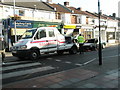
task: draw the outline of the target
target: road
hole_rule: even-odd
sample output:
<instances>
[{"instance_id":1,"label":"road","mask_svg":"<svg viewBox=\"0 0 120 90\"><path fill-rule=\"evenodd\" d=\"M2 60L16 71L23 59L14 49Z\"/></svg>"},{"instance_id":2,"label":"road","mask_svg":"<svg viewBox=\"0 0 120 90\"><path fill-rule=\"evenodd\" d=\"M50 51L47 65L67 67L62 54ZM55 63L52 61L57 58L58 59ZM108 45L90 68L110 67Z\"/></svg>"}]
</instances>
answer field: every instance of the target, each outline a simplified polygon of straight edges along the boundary
<instances>
[{"instance_id":1,"label":"road","mask_svg":"<svg viewBox=\"0 0 120 90\"><path fill-rule=\"evenodd\" d=\"M5 60L6 64L2 67L2 76L3 88L4 86L4 85L17 82L18 81L20 81L28 79L42 76L54 73L58 73L59 72L64 71L78 67L82 67L84 64L84 66L90 63L96 61L94 60L98 60L98 51L89 51L91 52L86 52L83 54L78 54L70 55L70 54L66 52L62 55L53 54L45 55L41 57L37 60L31 61L33 60L19 60L19 59L12 56L7 57ZM118 46L116 45L108 47L102 50L103 55L102 53L103 58L108 58L112 57L114 61L114 57L118 57ZM104 64L104 61L103 62ZM99 62L98 63L99 65Z\"/></svg>"}]
</instances>

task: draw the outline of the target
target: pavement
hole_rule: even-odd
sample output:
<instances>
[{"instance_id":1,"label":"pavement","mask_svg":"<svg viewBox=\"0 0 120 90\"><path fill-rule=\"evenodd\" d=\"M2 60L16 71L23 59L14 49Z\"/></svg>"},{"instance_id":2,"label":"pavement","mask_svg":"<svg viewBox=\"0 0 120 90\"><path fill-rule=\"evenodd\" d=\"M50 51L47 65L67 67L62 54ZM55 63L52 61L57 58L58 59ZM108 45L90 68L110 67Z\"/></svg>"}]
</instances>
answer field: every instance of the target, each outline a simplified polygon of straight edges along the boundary
<instances>
[{"instance_id":1,"label":"pavement","mask_svg":"<svg viewBox=\"0 0 120 90\"><path fill-rule=\"evenodd\" d=\"M6 85L4 86L2 90L3 90L11 88L19 88L21 89L26 88L30 89L28 88L76 88L108 88L112 89L114 88L118 89L119 87L118 83L119 77L118 73L119 73L120 70L118 64L118 60L120 56L118 54L118 56L103 58L103 64L101 65L100 66L97 58L95 61L85 65L83 65L80 67L79 67L72 69L56 73L45 75L46 76L36 77L34 78L21 81L20 81ZM12 55L10 53L6 53L6 57L8 55Z\"/></svg>"}]
</instances>

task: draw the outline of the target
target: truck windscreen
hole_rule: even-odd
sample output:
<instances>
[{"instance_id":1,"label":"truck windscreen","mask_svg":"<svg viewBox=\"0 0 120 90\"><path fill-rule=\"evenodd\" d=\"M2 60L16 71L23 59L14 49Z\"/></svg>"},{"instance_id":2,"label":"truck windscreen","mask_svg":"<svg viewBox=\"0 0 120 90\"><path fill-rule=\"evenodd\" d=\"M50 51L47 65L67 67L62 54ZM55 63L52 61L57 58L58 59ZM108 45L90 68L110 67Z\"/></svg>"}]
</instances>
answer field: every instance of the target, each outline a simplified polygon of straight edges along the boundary
<instances>
[{"instance_id":1,"label":"truck windscreen","mask_svg":"<svg viewBox=\"0 0 120 90\"><path fill-rule=\"evenodd\" d=\"M25 39L32 38L35 33L37 29L30 29L32 30L28 30L23 34L22 39Z\"/></svg>"}]
</instances>

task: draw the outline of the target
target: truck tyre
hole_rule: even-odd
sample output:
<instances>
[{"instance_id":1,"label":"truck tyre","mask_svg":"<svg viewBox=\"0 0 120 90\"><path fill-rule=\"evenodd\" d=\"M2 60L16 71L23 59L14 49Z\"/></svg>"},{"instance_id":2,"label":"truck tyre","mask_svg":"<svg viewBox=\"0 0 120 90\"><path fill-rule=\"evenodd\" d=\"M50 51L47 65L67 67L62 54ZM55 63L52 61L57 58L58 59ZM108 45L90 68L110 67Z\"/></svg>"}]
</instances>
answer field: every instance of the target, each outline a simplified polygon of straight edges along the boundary
<instances>
[{"instance_id":1,"label":"truck tyre","mask_svg":"<svg viewBox=\"0 0 120 90\"><path fill-rule=\"evenodd\" d=\"M56 52L58 53L57 54L61 55L61 53L62 55L64 51L60 50Z\"/></svg>"},{"instance_id":2,"label":"truck tyre","mask_svg":"<svg viewBox=\"0 0 120 90\"><path fill-rule=\"evenodd\" d=\"M31 60L35 60L38 59L40 54L39 53L37 50L31 50L30 53L30 58Z\"/></svg>"},{"instance_id":3,"label":"truck tyre","mask_svg":"<svg viewBox=\"0 0 120 90\"><path fill-rule=\"evenodd\" d=\"M70 54L76 54L78 50L77 47L73 46L69 51Z\"/></svg>"}]
</instances>

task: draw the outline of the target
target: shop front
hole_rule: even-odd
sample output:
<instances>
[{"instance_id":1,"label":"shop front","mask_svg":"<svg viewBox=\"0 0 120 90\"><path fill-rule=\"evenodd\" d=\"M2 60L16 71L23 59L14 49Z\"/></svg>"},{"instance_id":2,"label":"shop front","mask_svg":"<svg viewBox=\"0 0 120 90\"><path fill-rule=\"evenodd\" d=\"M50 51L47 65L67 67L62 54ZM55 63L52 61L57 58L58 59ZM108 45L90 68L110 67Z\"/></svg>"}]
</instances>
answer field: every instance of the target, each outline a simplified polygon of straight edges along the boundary
<instances>
[{"instance_id":1,"label":"shop front","mask_svg":"<svg viewBox=\"0 0 120 90\"><path fill-rule=\"evenodd\" d=\"M100 29L101 37L101 42L107 42L106 34L106 30L108 28L104 26L103 28L102 25ZM99 27L96 27L94 30L94 37L99 39Z\"/></svg>"},{"instance_id":2,"label":"shop front","mask_svg":"<svg viewBox=\"0 0 120 90\"><path fill-rule=\"evenodd\" d=\"M106 31L107 42L110 43L115 43L116 39L116 28L114 27L108 27Z\"/></svg>"}]
</instances>

